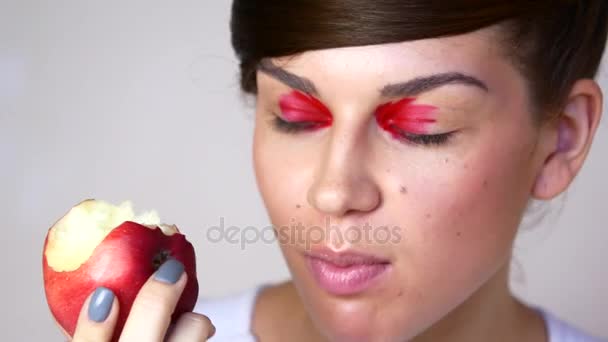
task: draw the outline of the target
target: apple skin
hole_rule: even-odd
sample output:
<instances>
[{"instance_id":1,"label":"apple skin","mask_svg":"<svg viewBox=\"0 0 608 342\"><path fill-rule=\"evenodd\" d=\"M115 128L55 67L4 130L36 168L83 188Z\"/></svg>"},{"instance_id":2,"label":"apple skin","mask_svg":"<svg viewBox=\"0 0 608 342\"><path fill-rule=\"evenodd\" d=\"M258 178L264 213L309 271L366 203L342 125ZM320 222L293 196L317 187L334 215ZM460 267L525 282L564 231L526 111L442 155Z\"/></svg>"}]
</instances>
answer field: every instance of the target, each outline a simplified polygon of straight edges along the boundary
<instances>
[{"instance_id":1,"label":"apple skin","mask_svg":"<svg viewBox=\"0 0 608 342\"><path fill-rule=\"evenodd\" d=\"M134 222L127 221L112 230L94 250L89 259L74 271L56 272L47 264L46 253L43 253L43 275L46 298L51 312L57 322L68 335L73 336L76 327L79 314L86 299L97 287L104 286L112 290L120 304L119 316L114 333L113 342L118 340L136 296L143 285L168 256L182 262L188 277L187 283L172 317L172 323L183 313L192 311L198 298L198 283L196 275L196 265L194 248L186 239L183 234L176 233L167 237L159 227L152 229ZM48 242L48 233L44 245L45 252Z\"/></svg>"}]
</instances>

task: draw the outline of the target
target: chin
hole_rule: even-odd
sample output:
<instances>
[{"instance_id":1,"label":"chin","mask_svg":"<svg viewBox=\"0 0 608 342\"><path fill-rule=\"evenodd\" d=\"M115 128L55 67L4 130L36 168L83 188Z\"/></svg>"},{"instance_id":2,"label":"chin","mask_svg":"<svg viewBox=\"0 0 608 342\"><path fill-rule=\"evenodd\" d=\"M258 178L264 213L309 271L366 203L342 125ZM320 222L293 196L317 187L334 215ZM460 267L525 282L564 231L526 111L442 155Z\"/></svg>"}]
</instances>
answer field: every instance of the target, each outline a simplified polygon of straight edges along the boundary
<instances>
[{"instance_id":1,"label":"chin","mask_svg":"<svg viewBox=\"0 0 608 342\"><path fill-rule=\"evenodd\" d=\"M296 287L300 286L301 299L317 330L330 341L337 342L404 341L405 339L394 336L402 336L403 326L396 330L397 326L391 326L396 320L387 316L392 309L385 304L385 299L371 294L354 297L337 297L329 294L317 288L315 284L305 282L298 285L295 279Z\"/></svg>"},{"instance_id":2,"label":"chin","mask_svg":"<svg viewBox=\"0 0 608 342\"><path fill-rule=\"evenodd\" d=\"M294 283L299 290L304 305L318 331L330 341L335 342L356 342L363 341L400 342L407 341L419 335L436 323L452 308L434 303L424 302L424 298L415 291L408 292L394 284L390 284L378 291L362 293L355 296L336 296L329 294L321 289L304 274L304 278L294 278Z\"/></svg>"}]
</instances>

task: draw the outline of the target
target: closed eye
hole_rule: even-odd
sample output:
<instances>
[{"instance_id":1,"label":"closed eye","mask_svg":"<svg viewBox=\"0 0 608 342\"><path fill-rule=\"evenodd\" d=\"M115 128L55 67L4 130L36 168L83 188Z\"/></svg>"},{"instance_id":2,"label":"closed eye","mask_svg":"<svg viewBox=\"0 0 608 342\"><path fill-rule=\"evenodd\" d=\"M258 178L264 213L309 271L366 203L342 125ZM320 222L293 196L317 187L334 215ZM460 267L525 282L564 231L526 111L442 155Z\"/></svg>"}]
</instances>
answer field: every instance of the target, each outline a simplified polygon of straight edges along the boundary
<instances>
[{"instance_id":1,"label":"closed eye","mask_svg":"<svg viewBox=\"0 0 608 342\"><path fill-rule=\"evenodd\" d=\"M426 146L438 146L447 144L456 132L450 132L439 134L430 135L426 134L417 134L406 132L397 129L392 132L395 132L394 136L400 140L410 144Z\"/></svg>"},{"instance_id":2,"label":"closed eye","mask_svg":"<svg viewBox=\"0 0 608 342\"><path fill-rule=\"evenodd\" d=\"M422 146L438 146L446 144L453 137L456 132L450 132L439 134L435 134L431 135L427 134L418 134L406 132L397 127L393 126L391 131L394 137L405 143ZM326 126L327 123L307 121L293 122L287 121L274 113L271 123L272 127L281 133L296 134L303 132L312 131Z\"/></svg>"},{"instance_id":3,"label":"closed eye","mask_svg":"<svg viewBox=\"0 0 608 342\"><path fill-rule=\"evenodd\" d=\"M295 134L300 132L311 131L326 126L326 122L301 121L295 122L287 121L277 115L273 115L271 122L273 128L280 132L287 133Z\"/></svg>"}]
</instances>

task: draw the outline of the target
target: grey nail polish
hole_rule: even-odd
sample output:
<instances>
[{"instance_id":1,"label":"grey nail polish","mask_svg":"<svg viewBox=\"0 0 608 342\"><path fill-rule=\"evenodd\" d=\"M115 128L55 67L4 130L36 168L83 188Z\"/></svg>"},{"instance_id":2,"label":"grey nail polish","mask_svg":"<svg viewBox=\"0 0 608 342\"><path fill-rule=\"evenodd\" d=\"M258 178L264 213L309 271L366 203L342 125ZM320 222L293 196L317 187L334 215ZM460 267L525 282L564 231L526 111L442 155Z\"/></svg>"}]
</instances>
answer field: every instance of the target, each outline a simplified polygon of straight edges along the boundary
<instances>
[{"instance_id":1,"label":"grey nail polish","mask_svg":"<svg viewBox=\"0 0 608 342\"><path fill-rule=\"evenodd\" d=\"M98 322L102 322L106 320L111 310L113 301L115 297L113 293L110 289L103 287L98 287L95 291L91 298L88 309L88 315L89 319Z\"/></svg>"},{"instance_id":2,"label":"grey nail polish","mask_svg":"<svg viewBox=\"0 0 608 342\"><path fill-rule=\"evenodd\" d=\"M180 278L184 270L184 265L176 259L169 259L164 263L160 267L156 272L154 278L159 281L166 283L173 284L177 282Z\"/></svg>"}]
</instances>

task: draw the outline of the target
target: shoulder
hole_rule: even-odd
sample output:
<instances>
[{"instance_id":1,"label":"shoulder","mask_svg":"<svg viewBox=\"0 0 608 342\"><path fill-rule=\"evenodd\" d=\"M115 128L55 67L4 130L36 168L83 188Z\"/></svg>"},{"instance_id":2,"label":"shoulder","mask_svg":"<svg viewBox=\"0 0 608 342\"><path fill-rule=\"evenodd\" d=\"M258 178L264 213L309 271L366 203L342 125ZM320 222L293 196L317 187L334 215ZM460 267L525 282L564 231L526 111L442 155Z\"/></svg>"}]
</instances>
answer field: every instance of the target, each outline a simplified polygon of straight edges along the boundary
<instances>
[{"instance_id":1,"label":"shoulder","mask_svg":"<svg viewBox=\"0 0 608 342\"><path fill-rule=\"evenodd\" d=\"M213 342L222 342L226 341L243 342L257 341L251 331L251 325L256 299L264 286L260 285L227 295L221 297L211 298L199 297L199 298L193 311L204 315L210 318L216 328L216 334L208 341Z\"/></svg>"},{"instance_id":2,"label":"shoulder","mask_svg":"<svg viewBox=\"0 0 608 342\"><path fill-rule=\"evenodd\" d=\"M549 336L549 342L608 342L608 340L593 336L586 333L579 328L559 318L554 314L546 310L540 308L536 308L544 318Z\"/></svg>"}]
</instances>

